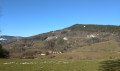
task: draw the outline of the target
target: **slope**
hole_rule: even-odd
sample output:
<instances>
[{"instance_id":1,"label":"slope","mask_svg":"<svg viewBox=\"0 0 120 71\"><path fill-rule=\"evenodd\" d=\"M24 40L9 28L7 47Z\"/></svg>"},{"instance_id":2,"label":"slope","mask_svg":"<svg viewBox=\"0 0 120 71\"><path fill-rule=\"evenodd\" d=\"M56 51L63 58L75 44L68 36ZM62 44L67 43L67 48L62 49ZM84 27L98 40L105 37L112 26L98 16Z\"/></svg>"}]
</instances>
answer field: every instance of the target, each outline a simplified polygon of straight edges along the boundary
<instances>
[{"instance_id":1,"label":"slope","mask_svg":"<svg viewBox=\"0 0 120 71\"><path fill-rule=\"evenodd\" d=\"M93 44L89 46L88 44L88 46L80 47L71 51L72 52L69 52L59 55L56 56L56 59L119 59L120 57L120 48L119 43L115 40L109 40L111 41L107 41Z\"/></svg>"},{"instance_id":2,"label":"slope","mask_svg":"<svg viewBox=\"0 0 120 71\"><path fill-rule=\"evenodd\" d=\"M89 46L96 43L99 43L112 40L116 40L119 36L117 31L119 30L120 26L106 25L86 25L80 24L76 24L72 26L64 29L53 31L46 33L40 34L38 35L25 38L22 38L18 40L19 39L13 39L5 44L4 47L5 48L9 50L11 54L11 57L20 57L33 56L33 57L37 55L40 55L42 53L48 53L52 55L53 54L58 54L65 53L71 51L80 47L83 48L85 46Z\"/></svg>"}]
</instances>

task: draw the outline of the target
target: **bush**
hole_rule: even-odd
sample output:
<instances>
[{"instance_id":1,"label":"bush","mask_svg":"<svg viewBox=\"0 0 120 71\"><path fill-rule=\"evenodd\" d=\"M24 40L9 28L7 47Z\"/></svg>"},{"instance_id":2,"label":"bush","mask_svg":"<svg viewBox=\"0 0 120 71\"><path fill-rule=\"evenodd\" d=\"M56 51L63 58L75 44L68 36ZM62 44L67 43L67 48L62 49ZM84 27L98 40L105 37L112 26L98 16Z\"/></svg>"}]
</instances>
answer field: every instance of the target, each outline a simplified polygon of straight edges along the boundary
<instances>
[{"instance_id":1,"label":"bush","mask_svg":"<svg viewBox=\"0 0 120 71\"><path fill-rule=\"evenodd\" d=\"M46 51L46 55L49 55L49 53L50 52Z\"/></svg>"},{"instance_id":2,"label":"bush","mask_svg":"<svg viewBox=\"0 0 120 71\"><path fill-rule=\"evenodd\" d=\"M1 43L0 46L0 58L9 58L9 52L7 50L3 49Z\"/></svg>"},{"instance_id":3,"label":"bush","mask_svg":"<svg viewBox=\"0 0 120 71\"><path fill-rule=\"evenodd\" d=\"M37 54L41 54L42 52L41 51L33 50L26 50L28 51L24 52L22 56L32 56Z\"/></svg>"},{"instance_id":4,"label":"bush","mask_svg":"<svg viewBox=\"0 0 120 71\"><path fill-rule=\"evenodd\" d=\"M91 38L86 41L88 44L92 44L97 43L101 41L100 39L95 37L96 38Z\"/></svg>"},{"instance_id":5,"label":"bush","mask_svg":"<svg viewBox=\"0 0 120 71\"><path fill-rule=\"evenodd\" d=\"M101 62L101 65L99 71L120 71L120 60L109 60Z\"/></svg>"}]
</instances>

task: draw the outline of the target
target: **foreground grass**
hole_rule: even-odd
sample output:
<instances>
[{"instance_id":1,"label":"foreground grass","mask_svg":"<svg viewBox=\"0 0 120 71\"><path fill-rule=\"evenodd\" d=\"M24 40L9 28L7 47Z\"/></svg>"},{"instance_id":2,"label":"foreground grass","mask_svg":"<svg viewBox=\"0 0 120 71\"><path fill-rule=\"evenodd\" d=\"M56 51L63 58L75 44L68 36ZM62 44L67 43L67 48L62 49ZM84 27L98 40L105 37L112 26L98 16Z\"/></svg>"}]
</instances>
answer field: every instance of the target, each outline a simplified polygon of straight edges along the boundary
<instances>
[{"instance_id":1,"label":"foreground grass","mask_svg":"<svg viewBox=\"0 0 120 71\"><path fill-rule=\"evenodd\" d=\"M99 65L99 61L97 60L45 60L41 59L43 60L35 59L0 59L0 71L97 71Z\"/></svg>"}]
</instances>

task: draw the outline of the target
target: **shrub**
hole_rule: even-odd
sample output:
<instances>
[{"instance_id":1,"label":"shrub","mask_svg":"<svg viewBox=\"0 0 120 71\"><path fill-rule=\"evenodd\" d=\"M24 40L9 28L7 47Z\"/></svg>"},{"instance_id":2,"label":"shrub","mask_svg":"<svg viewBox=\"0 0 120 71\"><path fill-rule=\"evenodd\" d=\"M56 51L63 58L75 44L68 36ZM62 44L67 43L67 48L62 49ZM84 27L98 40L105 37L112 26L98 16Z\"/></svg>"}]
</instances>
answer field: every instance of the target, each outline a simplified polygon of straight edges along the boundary
<instances>
[{"instance_id":1,"label":"shrub","mask_svg":"<svg viewBox=\"0 0 120 71\"><path fill-rule=\"evenodd\" d=\"M101 62L101 65L99 71L120 71L120 60L109 60Z\"/></svg>"},{"instance_id":2,"label":"shrub","mask_svg":"<svg viewBox=\"0 0 120 71\"><path fill-rule=\"evenodd\" d=\"M49 55L49 53L50 52L46 51L46 55Z\"/></svg>"},{"instance_id":3,"label":"shrub","mask_svg":"<svg viewBox=\"0 0 120 71\"><path fill-rule=\"evenodd\" d=\"M3 49L1 43L0 45L0 58L8 58L9 56L9 52L7 50Z\"/></svg>"},{"instance_id":4,"label":"shrub","mask_svg":"<svg viewBox=\"0 0 120 71\"><path fill-rule=\"evenodd\" d=\"M23 53L22 57L27 56L32 56L37 54L41 54L42 52L41 51L33 50L27 50L27 51Z\"/></svg>"}]
</instances>

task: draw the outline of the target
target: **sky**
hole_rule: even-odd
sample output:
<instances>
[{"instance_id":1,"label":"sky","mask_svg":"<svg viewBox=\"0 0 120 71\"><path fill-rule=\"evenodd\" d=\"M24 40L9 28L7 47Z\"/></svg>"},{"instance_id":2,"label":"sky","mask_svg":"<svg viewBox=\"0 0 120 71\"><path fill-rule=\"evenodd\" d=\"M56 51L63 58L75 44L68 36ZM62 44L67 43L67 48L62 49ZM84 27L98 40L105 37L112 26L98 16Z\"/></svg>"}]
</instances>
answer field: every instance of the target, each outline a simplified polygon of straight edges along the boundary
<instances>
[{"instance_id":1,"label":"sky","mask_svg":"<svg viewBox=\"0 0 120 71\"><path fill-rule=\"evenodd\" d=\"M90 24L109 25L120 25L120 0L0 0L0 28L2 32L1 34L3 35L20 36L27 37L39 34L57 30L65 28L71 26L75 24Z\"/></svg>"}]
</instances>

